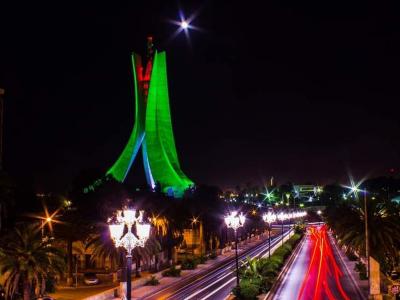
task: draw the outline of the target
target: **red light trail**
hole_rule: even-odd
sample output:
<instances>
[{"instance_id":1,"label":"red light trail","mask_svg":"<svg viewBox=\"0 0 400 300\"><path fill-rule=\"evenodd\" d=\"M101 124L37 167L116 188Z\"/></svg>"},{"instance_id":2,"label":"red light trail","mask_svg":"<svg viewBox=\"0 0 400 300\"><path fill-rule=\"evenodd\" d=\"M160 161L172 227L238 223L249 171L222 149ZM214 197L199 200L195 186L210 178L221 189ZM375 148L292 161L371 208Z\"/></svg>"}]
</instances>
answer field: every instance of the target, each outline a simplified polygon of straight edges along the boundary
<instances>
[{"instance_id":1,"label":"red light trail","mask_svg":"<svg viewBox=\"0 0 400 300\"><path fill-rule=\"evenodd\" d=\"M311 245L310 250L310 262L299 292L297 300L322 300L326 299L331 300L338 300L337 296L329 287L329 281L335 280L336 287L342 299L346 300L350 300L350 297L345 293L342 285L340 279L343 274L336 262L327 232L326 225L319 227L310 227L309 232Z\"/></svg>"}]
</instances>

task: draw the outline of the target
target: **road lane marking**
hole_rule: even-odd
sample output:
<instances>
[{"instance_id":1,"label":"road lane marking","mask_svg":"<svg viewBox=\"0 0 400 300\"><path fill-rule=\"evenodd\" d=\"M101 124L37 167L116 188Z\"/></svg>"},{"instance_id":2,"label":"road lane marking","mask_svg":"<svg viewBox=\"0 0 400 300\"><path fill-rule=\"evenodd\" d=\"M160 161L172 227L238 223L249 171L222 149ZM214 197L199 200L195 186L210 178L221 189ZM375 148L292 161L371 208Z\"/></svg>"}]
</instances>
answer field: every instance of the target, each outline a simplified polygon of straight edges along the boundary
<instances>
[{"instance_id":1,"label":"road lane marking","mask_svg":"<svg viewBox=\"0 0 400 300\"><path fill-rule=\"evenodd\" d=\"M198 294L209 288L209 287L214 285L218 282L230 275L233 273L231 272L227 274L226 274L222 277L208 285L201 289L190 295L189 297L185 298L185 300L188 300L192 298ZM225 282L225 284L223 286L227 284ZM236 278L235 276L234 279Z\"/></svg>"},{"instance_id":2,"label":"road lane marking","mask_svg":"<svg viewBox=\"0 0 400 300\"><path fill-rule=\"evenodd\" d=\"M207 299L223 288L230 283L235 280L236 280L236 277L234 277L228 281L224 284L222 285L211 293L204 297L199 300L203 300Z\"/></svg>"},{"instance_id":3,"label":"road lane marking","mask_svg":"<svg viewBox=\"0 0 400 300\"><path fill-rule=\"evenodd\" d=\"M189 297L185 298L185 300L188 300L194 297L205 290L214 285L218 282L225 278L233 273L233 271L230 271L229 273L221 277L217 277L218 280L215 281L201 289L190 295ZM229 283L237 277L234 277L215 290L209 294L204 298L202 299L206 299L214 294ZM275 241L271 241L271 246L275 246L279 245L280 239L279 240L277 236L274 240ZM267 249L268 251L268 245L266 245L266 247L256 255L252 255L258 257L261 253L266 251ZM286 231L284 239L286 237L288 233ZM276 241L276 245L275 243Z\"/></svg>"},{"instance_id":4,"label":"road lane marking","mask_svg":"<svg viewBox=\"0 0 400 300\"><path fill-rule=\"evenodd\" d=\"M202 276L191 283L187 286L180 288L174 292L174 296L181 294L190 286L197 286L202 284L212 279L208 278L207 279L207 275L214 273L224 273L228 270L228 273L222 276L222 274L217 277L218 280L214 281L211 285L207 285L206 287L184 299L190 299L211 286L235 272L237 272L232 270L232 268L234 265L234 261L230 262L226 262L219 271L218 269L212 271L204 276ZM264 252L268 250L268 243L263 245L265 241L259 245L254 247L256 249L251 249L247 255L254 257L259 257L263 251ZM279 243L281 239L280 234L271 239L271 247ZM150 296L152 297L168 289L169 287L155 292ZM259 248L264 249L253 255ZM289 233L286 231L283 236L285 236ZM238 258L243 260L246 258L245 257L243 258Z\"/></svg>"}]
</instances>

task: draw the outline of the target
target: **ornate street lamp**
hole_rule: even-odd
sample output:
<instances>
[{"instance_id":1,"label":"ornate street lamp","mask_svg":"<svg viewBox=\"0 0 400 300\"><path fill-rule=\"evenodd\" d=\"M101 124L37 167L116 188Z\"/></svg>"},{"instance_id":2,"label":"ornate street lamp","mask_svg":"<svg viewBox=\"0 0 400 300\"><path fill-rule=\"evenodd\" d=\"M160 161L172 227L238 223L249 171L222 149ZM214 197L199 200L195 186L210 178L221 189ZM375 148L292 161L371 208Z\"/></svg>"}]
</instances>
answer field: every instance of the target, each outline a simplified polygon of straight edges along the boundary
<instances>
[{"instance_id":1,"label":"ornate street lamp","mask_svg":"<svg viewBox=\"0 0 400 300\"><path fill-rule=\"evenodd\" d=\"M268 247L269 253L269 259L271 255L270 249L271 251L271 223L275 222L277 218L277 215L271 212L266 213L268 214L264 214L262 218L263 218L264 222L268 223L268 231L269 249Z\"/></svg>"},{"instance_id":2,"label":"ornate street lamp","mask_svg":"<svg viewBox=\"0 0 400 300\"><path fill-rule=\"evenodd\" d=\"M281 237L282 247L283 245L283 235L284 225L284 221L288 219L288 214L284 213L285 212L280 212L277 216L277 218L280 222L281 220Z\"/></svg>"},{"instance_id":3,"label":"ornate street lamp","mask_svg":"<svg viewBox=\"0 0 400 300\"><path fill-rule=\"evenodd\" d=\"M143 220L143 211L140 211L138 217L136 210L130 209L126 209L123 211L117 211L116 219L114 224L109 224L110 235L114 242L116 247L122 247L126 249L127 253L126 257L127 261L127 284L126 299L131 300L131 278L132 256L132 250L137 247L144 247L145 244L150 234L150 224L144 223ZM136 225L136 236L132 231L133 225ZM124 236L125 226L128 228L127 232Z\"/></svg>"},{"instance_id":4,"label":"ornate street lamp","mask_svg":"<svg viewBox=\"0 0 400 300\"><path fill-rule=\"evenodd\" d=\"M235 250L236 268L237 282L237 286L239 286L239 274L238 255L237 245L238 241L237 234L237 229L243 226L244 226L245 220L246 220L245 216L241 213L240 212L239 216L237 211L234 211L225 217L225 222L228 228L232 228L234 230L235 238Z\"/></svg>"}]
</instances>

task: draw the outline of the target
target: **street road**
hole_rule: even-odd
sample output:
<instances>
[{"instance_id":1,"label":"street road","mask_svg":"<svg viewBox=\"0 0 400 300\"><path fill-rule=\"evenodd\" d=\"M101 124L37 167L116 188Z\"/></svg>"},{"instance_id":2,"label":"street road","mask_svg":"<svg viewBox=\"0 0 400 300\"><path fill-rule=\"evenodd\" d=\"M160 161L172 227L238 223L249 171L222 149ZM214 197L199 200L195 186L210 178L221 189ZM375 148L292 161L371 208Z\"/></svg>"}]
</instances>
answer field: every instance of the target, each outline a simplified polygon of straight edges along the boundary
<instances>
[{"instance_id":1,"label":"street road","mask_svg":"<svg viewBox=\"0 0 400 300\"><path fill-rule=\"evenodd\" d=\"M201 274L194 279L192 277L189 283L183 280L151 295L141 298L148 300L164 299L185 300L225 299L230 293L232 289L236 284L235 258L214 269L205 274ZM248 257L257 257L265 255L268 255L268 239L266 241L255 247L239 255L239 259L242 260ZM281 239L281 234L271 239L271 248L280 243ZM284 236L288 235L288 231L284 231Z\"/></svg>"},{"instance_id":2,"label":"street road","mask_svg":"<svg viewBox=\"0 0 400 300\"><path fill-rule=\"evenodd\" d=\"M341 260L337 249L333 244L332 238L324 225L317 227L311 227L305 239L300 246L301 247L289 269L272 299L277 300L285 300L289 299L298 300L338 300L342 299L349 300L360 300L364 299L360 294L356 286Z\"/></svg>"}]
</instances>

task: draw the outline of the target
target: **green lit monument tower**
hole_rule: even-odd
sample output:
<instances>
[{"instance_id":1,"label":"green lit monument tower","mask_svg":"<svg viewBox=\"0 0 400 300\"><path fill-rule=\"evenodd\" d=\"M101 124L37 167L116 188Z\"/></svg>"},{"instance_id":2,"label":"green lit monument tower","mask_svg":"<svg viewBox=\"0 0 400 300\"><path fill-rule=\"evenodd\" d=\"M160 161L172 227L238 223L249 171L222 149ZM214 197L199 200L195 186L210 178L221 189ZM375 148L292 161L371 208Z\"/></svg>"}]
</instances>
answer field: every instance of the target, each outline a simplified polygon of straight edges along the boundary
<instances>
[{"instance_id":1,"label":"green lit monument tower","mask_svg":"<svg viewBox=\"0 0 400 300\"><path fill-rule=\"evenodd\" d=\"M131 135L124 149L118 159L108 171L107 174L112 176L118 181L123 183L141 146L147 183L153 188L158 184L161 186L162 191L175 197L181 197L186 189L194 184L182 171L179 162L174 139L171 118L169 103L168 87L166 65L166 56L165 52L161 52L153 51L152 37L149 37L147 43L147 57L145 65L142 63L142 59L137 53L132 53L132 59L135 105L135 121Z\"/></svg>"}]
</instances>

